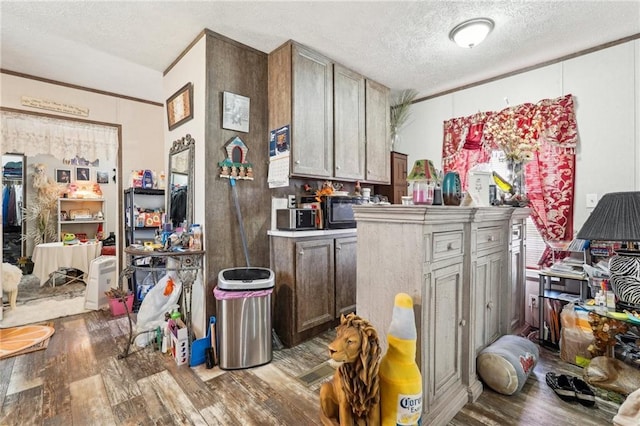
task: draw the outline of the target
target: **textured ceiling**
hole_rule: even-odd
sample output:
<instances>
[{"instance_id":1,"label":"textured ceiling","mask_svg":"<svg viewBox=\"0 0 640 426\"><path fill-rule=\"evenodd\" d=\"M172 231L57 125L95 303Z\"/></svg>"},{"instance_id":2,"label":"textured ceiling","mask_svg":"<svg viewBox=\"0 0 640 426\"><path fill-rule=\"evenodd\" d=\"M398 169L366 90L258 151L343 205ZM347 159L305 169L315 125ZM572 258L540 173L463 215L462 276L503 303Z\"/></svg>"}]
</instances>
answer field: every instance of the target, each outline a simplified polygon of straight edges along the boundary
<instances>
[{"instance_id":1,"label":"textured ceiling","mask_svg":"<svg viewBox=\"0 0 640 426\"><path fill-rule=\"evenodd\" d=\"M338 62L396 90L413 87L423 96L441 92L561 57L569 54L640 33L640 1L432 1L410 2L317 1L307 2L238 1L232 2L210 1L84 1L15 2L2 0L0 4L1 26L0 67L4 69L159 102L163 102L162 73L205 27L211 30L267 53L290 38L317 50ZM497 25L485 42L472 49L461 49L448 39L449 30L461 21L480 16L492 18Z\"/></svg>"}]
</instances>

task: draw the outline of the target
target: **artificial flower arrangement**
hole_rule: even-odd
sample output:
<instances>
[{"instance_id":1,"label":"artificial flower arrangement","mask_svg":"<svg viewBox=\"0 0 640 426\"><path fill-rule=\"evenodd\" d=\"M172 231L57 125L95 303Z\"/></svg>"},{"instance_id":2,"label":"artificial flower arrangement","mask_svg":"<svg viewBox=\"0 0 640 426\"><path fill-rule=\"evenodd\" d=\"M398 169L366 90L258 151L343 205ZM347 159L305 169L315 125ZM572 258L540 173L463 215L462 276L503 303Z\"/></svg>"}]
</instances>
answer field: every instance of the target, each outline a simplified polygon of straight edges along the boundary
<instances>
[{"instance_id":1,"label":"artificial flower arrangement","mask_svg":"<svg viewBox=\"0 0 640 426\"><path fill-rule=\"evenodd\" d=\"M496 146L504 152L507 160L518 163L522 163L533 159L534 153L539 150L541 145L538 138L541 120L538 113L530 118L522 114L518 114L515 108L508 108L491 117L487 120L485 132L490 135Z\"/></svg>"}]
</instances>

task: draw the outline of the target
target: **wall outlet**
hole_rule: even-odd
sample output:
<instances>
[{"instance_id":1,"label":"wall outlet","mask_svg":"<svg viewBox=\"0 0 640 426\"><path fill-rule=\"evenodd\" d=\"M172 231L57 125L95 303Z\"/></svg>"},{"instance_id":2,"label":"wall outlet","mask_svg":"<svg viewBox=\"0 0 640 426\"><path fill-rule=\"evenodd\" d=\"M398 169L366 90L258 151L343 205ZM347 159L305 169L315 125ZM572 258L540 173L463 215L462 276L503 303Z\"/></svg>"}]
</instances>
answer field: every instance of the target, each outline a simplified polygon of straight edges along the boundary
<instances>
[{"instance_id":1,"label":"wall outlet","mask_svg":"<svg viewBox=\"0 0 640 426\"><path fill-rule=\"evenodd\" d=\"M532 308L536 308L538 303L538 298L537 294L529 294L528 297L527 301L528 307Z\"/></svg>"}]
</instances>

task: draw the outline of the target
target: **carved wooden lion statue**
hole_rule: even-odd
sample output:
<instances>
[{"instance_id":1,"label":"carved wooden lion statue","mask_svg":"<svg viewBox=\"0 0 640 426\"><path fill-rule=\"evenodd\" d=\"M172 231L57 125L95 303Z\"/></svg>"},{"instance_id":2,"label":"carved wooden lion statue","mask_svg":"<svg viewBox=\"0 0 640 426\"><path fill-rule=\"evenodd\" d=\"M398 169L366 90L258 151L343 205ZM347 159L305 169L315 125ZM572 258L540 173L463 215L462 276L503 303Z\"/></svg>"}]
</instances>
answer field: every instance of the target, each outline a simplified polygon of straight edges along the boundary
<instances>
[{"instance_id":1,"label":"carved wooden lion statue","mask_svg":"<svg viewBox=\"0 0 640 426\"><path fill-rule=\"evenodd\" d=\"M378 372L381 356L381 350L377 333L370 323L356 315L352 313L341 317L341 322L337 329L337 338L328 346L331 360L340 364L331 381L324 383L320 390L320 415L323 426L338 425L342 426L355 425L380 425L380 393Z\"/></svg>"}]
</instances>

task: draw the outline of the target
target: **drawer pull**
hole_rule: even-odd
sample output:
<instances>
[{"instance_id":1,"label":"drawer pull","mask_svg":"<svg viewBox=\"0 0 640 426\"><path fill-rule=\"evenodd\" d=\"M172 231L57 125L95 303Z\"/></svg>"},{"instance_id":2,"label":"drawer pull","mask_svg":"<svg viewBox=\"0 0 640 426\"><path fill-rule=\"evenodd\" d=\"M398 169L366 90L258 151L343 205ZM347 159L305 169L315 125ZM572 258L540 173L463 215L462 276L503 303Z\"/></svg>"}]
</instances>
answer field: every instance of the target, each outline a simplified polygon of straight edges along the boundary
<instances>
[{"instance_id":1,"label":"drawer pull","mask_svg":"<svg viewBox=\"0 0 640 426\"><path fill-rule=\"evenodd\" d=\"M461 327L465 327L466 325L466 321L465 319L461 319L459 323L460 328Z\"/></svg>"},{"instance_id":2,"label":"drawer pull","mask_svg":"<svg viewBox=\"0 0 640 426\"><path fill-rule=\"evenodd\" d=\"M497 239L494 238L496 237L492 235L490 236L489 236L487 240L489 241L487 242L493 242Z\"/></svg>"},{"instance_id":3,"label":"drawer pull","mask_svg":"<svg viewBox=\"0 0 640 426\"><path fill-rule=\"evenodd\" d=\"M447 250L449 250L449 251L454 249L453 245L454 244L450 242L450 243L447 244Z\"/></svg>"},{"instance_id":4,"label":"drawer pull","mask_svg":"<svg viewBox=\"0 0 640 426\"><path fill-rule=\"evenodd\" d=\"M487 309L492 310L494 305L492 301L491 301L487 303Z\"/></svg>"}]
</instances>

